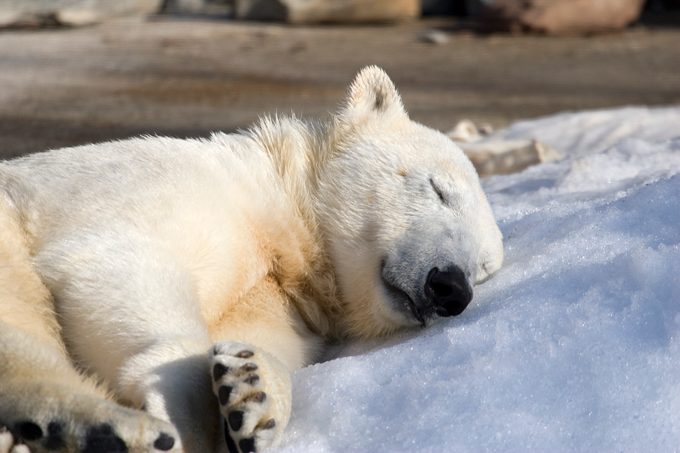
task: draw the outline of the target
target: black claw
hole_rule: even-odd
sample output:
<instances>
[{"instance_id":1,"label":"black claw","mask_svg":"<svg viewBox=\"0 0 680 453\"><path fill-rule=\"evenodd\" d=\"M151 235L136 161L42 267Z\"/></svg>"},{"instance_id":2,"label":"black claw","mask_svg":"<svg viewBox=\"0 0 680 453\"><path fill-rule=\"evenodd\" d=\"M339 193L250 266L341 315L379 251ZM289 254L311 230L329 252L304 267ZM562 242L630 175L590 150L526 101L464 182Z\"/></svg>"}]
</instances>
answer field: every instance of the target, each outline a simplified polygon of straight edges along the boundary
<instances>
[{"instance_id":1,"label":"black claw","mask_svg":"<svg viewBox=\"0 0 680 453\"><path fill-rule=\"evenodd\" d=\"M30 421L23 422L16 423L16 429L20 437L25 440L30 441L34 441L39 439L43 436L43 432L42 428L38 425Z\"/></svg>"},{"instance_id":2,"label":"black claw","mask_svg":"<svg viewBox=\"0 0 680 453\"><path fill-rule=\"evenodd\" d=\"M174 437L162 432L159 436L155 441L153 445L156 449L163 451L167 451L173 448L175 441Z\"/></svg>"},{"instance_id":3,"label":"black claw","mask_svg":"<svg viewBox=\"0 0 680 453\"><path fill-rule=\"evenodd\" d=\"M258 368L257 364L250 362L252 363L247 363L239 369L245 372L251 372L257 370Z\"/></svg>"},{"instance_id":4,"label":"black claw","mask_svg":"<svg viewBox=\"0 0 680 453\"><path fill-rule=\"evenodd\" d=\"M229 368L222 364L218 363L214 365L213 372L213 381L217 381L223 377L229 370Z\"/></svg>"},{"instance_id":5,"label":"black claw","mask_svg":"<svg viewBox=\"0 0 680 453\"><path fill-rule=\"evenodd\" d=\"M259 380L260 379L258 375L253 375L248 377L243 381L251 385L255 385Z\"/></svg>"},{"instance_id":6,"label":"black claw","mask_svg":"<svg viewBox=\"0 0 680 453\"><path fill-rule=\"evenodd\" d=\"M219 387L218 394L218 398L221 405L225 405L229 401L230 395L232 391L232 387L223 385Z\"/></svg>"},{"instance_id":7,"label":"black claw","mask_svg":"<svg viewBox=\"0 0 680 453\"><path fill-rule=\"evenodd\" d=\"M110 424L101 424L92 427L86 432L85 445L81 453L128 453L128 448L124 441L116 435Z\"/></svg>"},{"instance_id":8,"label":"black claw","mask_svg":"<svg viewBox=\"0 0 680 453\"><path fill-rule=\"evenodd\" d=\"M276 426L276 422L275 419L269 419L261 428L261 429L268 430L268 429L272 429Z\"/></svg>"},{"instance_id":9,"label":"black claw","mask_svg":"<svg viewBox=\"0 0 680 453\"><path fill-rule=\"evenodd\" d=\"M255 442L254 438L246 438L239 441L239 446L242 452L243 453L249 453L254 452L256 451L255 446Z\"/></svg>"},{"instance_id":10,"label":"black claw","mask_svg":"<svg viewBox=\"0 0 680 453\"><path fill-rule=\"evenodd\" d=\"M65 447L65 442L63 436L64 425L62 422L54 421L48 424L47 431L48 431L47 438L44 444L45 448L50 451L60 450Z\"/></svg>"},{"instance_id":11,"label":"black claw","mask_svg":"<svg viewBox=\"0 0 680 453\"><path fill-rule=\"evenodd\" d=\"M213 355L218 355L220 354L220 350L219 346L214 346L212 351L213 353Z\"/></svg>"},{"instance_id":12,"label":"black claw","mask_svg":"<svg viewBox=\"0 0 680 453\"><path fill-rule=\"evenodd\" d=\"M241 358L249 358L253 356L254 354L254 352L247 350L243 350L236 354L236 357Z\"/></svg>"},{"instance_id":13,"label":"black claw","mask_svg":"<svg viewBox=\"0 0 680 453\"><path fill-rule=\"evenodd\" d=\"M233 411L229 413L228 418L229 425L234 432L240 430L243 424L243 419L244 415L243 411Z\"/></svg>"},{"instance_id":14,"label":"black claw","mask_svg":"<svg viewBox=\"0 0 680 453\"><path fill-rule=\"evenodd\" d=\"M237 446L229 434L229 428L225 419L224 424L224 428L225 442L226 442L229 453L239 453Z\"/></svg>"},{"instance_id":15,"label":"black claw","mask_svg":"<svg viewBox=\"0 0 680 453\"><path fill-rule=\"evenodd\" d=\"M261 392L257 392L250 397L249 400L259 403L262 403L266 400L267 396L265 392L259 391Z\"/></svg>"}]
</instances>

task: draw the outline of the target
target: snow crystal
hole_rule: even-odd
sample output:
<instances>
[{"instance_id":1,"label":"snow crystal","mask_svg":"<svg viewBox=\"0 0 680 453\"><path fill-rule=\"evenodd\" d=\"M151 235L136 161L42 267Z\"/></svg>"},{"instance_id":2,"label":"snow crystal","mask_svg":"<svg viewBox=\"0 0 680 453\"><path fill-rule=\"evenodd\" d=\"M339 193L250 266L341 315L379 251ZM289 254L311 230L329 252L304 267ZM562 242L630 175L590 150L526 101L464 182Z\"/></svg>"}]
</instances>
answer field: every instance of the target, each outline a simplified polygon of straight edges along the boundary
<instances>
[{"instance_id":1,"label":"snow crystal","mask_svg":"<svg viewBox=\"0 0 680 453\"><path fill-rule=\"evenodd\" d=\"M443 321L430 328L371 345L354 345L346 349L343 357L299 370L294 376L294 412L281 452L334 452L345 451L399 452L570 451L679 451L680 442L680 108L654 109L630 108L619 110L564 114L517 124L497 134L506 138L538 138L567 155L562 161L536 166L518 174L492 177L484 183L505 238L507 261L496 277L476 288L475 301L461 316Z\"/></svg>"}]
</instances>

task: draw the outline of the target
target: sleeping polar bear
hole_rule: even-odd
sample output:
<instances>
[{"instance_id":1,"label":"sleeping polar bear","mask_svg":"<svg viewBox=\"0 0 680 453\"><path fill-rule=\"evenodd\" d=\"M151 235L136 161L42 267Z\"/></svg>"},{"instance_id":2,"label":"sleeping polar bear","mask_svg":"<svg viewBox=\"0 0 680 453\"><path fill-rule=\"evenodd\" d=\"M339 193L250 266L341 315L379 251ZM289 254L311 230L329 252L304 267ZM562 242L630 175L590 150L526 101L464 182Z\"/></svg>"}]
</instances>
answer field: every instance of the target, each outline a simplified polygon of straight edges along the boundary
<instances>
[{"instance_id":1,"label":"sleeping polar bear","mask_svg":"<svg viewBox=\"0 0 680 453\"><path fill-rule=\"evenodd\" d=\"M57 451L102 452L183 451L199 453L222 450L259 451L276 444L289 419L291 407L290 371L312 362L328 339L375 337L461 313L472 299L472 284L490 276L502 265L502 238L471 162L446 136L410 120L390 79L380 68L367 67L358 74L339 113L326 123L307 123L294 118L264 119L249 131L202 140L147 137L47 152L0 164L0 426L0 453Z\"/></svg>"}]
</instances>

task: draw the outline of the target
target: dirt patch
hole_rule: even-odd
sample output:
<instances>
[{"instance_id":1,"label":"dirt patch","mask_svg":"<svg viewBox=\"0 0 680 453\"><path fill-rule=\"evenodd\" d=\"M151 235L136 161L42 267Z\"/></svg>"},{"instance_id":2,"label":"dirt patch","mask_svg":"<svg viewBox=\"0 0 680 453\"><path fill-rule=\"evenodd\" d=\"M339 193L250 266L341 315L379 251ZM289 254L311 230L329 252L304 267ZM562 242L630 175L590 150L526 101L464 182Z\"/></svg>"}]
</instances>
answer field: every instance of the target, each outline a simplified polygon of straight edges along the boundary
<instances>
[{"instance_id":1,"label":"dirt patch","mask_svg":"<svg viewBox=\"0 0 680 453\"><path fill-rule=\"evenodd\" d=\"M451 20L426 20L391 26L331 27L288 27L271 24L247 24L228 22L124 19L89 28L0 33L0 127L1 157L8 157L45 149L146 133L185 136L203 135L215 130L232 130L249 125L261 114L296 112L305 116L325 115L337 108L349 79L365 64L380 64L390 73L400 89L409 112L417 120L445 131L463 117L500 126L514 120L562 111L637 104L654 105L680 104L680 29L637 27L623 33L593 37L481 36L454 30ZM447 43L438 46L420 41L423 32L434 27L450 34Z\"/></svg>"}]
</instances>

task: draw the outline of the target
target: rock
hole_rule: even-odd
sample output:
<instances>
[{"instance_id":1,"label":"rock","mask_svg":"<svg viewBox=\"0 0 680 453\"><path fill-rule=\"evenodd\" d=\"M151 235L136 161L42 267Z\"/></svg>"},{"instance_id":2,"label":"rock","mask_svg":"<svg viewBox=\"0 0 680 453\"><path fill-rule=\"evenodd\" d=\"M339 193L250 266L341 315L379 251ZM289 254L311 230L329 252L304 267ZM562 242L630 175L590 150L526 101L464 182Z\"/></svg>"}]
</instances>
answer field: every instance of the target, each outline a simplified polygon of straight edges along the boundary
<instances>
[{"instance_id":1,"label":"rock","mask_svg":"<svg viewBox=\"0 0 680 453\"><path fill-rule=\"evenodd\" d=\"M280 21L295 24L328 23L369 23L402 21L418 17L420 13L420 0L235 0L235 18L249 20Z\"/></svg>"},{"instance_id":2,"label":"rock","mask_svg":"<svg viewBox=\"0 0 680 453\"><path fill-rule=\"evenodd\" d=\"M161 13L172 14L211 16L231 16L233 13L233 8L234 0L164 0L161 9Z\"/></svg>"},{"instance_id":3,"label":"rock","mask_svg":"<svg viewBox=\"0 0 680 453\"><path fill-rule=\"evenodd\" d=\"M438 16L447 15L456 15L463 16L466 12L466 4L465 0L421 0L421 8L422 14L427 16L432 15Z\"/></svg>"},{"instance_id":4,"label":"rock","mask_svg":"<svg viewBox=\"0 0 680 453\"><path fill-rule=\"evenodd\" d=\"M490 140L481 142L467 143L462 142L457 143L472 162L480 176L486 176L519 172L530 166L559 159L561 155L555 150L547 145L533 140L509 140L497 141Z\"/></svg>"},{"instance_id":5,"label":"rock","mask_svg":"<svg viewBox=\"0 0 680 453\"><path fill-rule=\"evenodd\" d=\"M76 26L93 24L110 17L135 14L148 14L158 12L160 4L160 0L19 0L0 0L0 28L21 28L25 27L36 28L47 26Z\"/></svg>"},{"instance_id":6,"label":"rock","mask_svg":"<svg viewBox=\"0 0 680 453\"><path fill-rule=\"evenodd\" d=\"M470 143L481 139L481 134L479 128L470 120L465 119L458 122L454 128L446 133L453 141L459 142Z\"/></svg>"},{"instance_id":7,"label":"rock","mask_svg":"<svg viewBox=\"0 0 680 453\"><path fill-rule=\"evenodd\" d=\"M487 123L482 123L481 125L477 125L469 119L463 119L457 123L455 127L446 134L453 140L459 142L464 142L469 143L478 141L493 133L493 127Z\"/></svg>"},{"instance_id":8,"label":"rock","mask_svg":"<svg viewBox=\"0 0 680 453\"><path fill-rule=\"evenodd\" d=\"M419 35L419 40L428 43L433 44L440 45L448 43L450 39L448 34L443 31L435 29L426 30Z\"/></svg>"},{"instance_id":9,"label":"rock","mask_svg":"<svg viewBox=\"0 0 680 453\"><path fill-rule=\"evenodd\" d=\"M518 172L532 165L556 160L562 157L559 152L547 145L534 140L508 140L496 138L492 135L490 126L486 125L478 128L471 120L462 120L447 134L464 152L472 162L480 176L486 176Z\"/></svg>"},{"instance_id":10,"label":"rock","mask_svg":"<svg viewBox=\"0 0 680 453\"><path fill-rule=\"evenodd\" d=\"M612 31L622 29L638 18L644 5L645 0L468 0L470 13L479 17L481 28L488 30L498 30L516 32L526 31L543 33L553 35L578 34L591 34Z\"/></svg>"}]
</instances>

